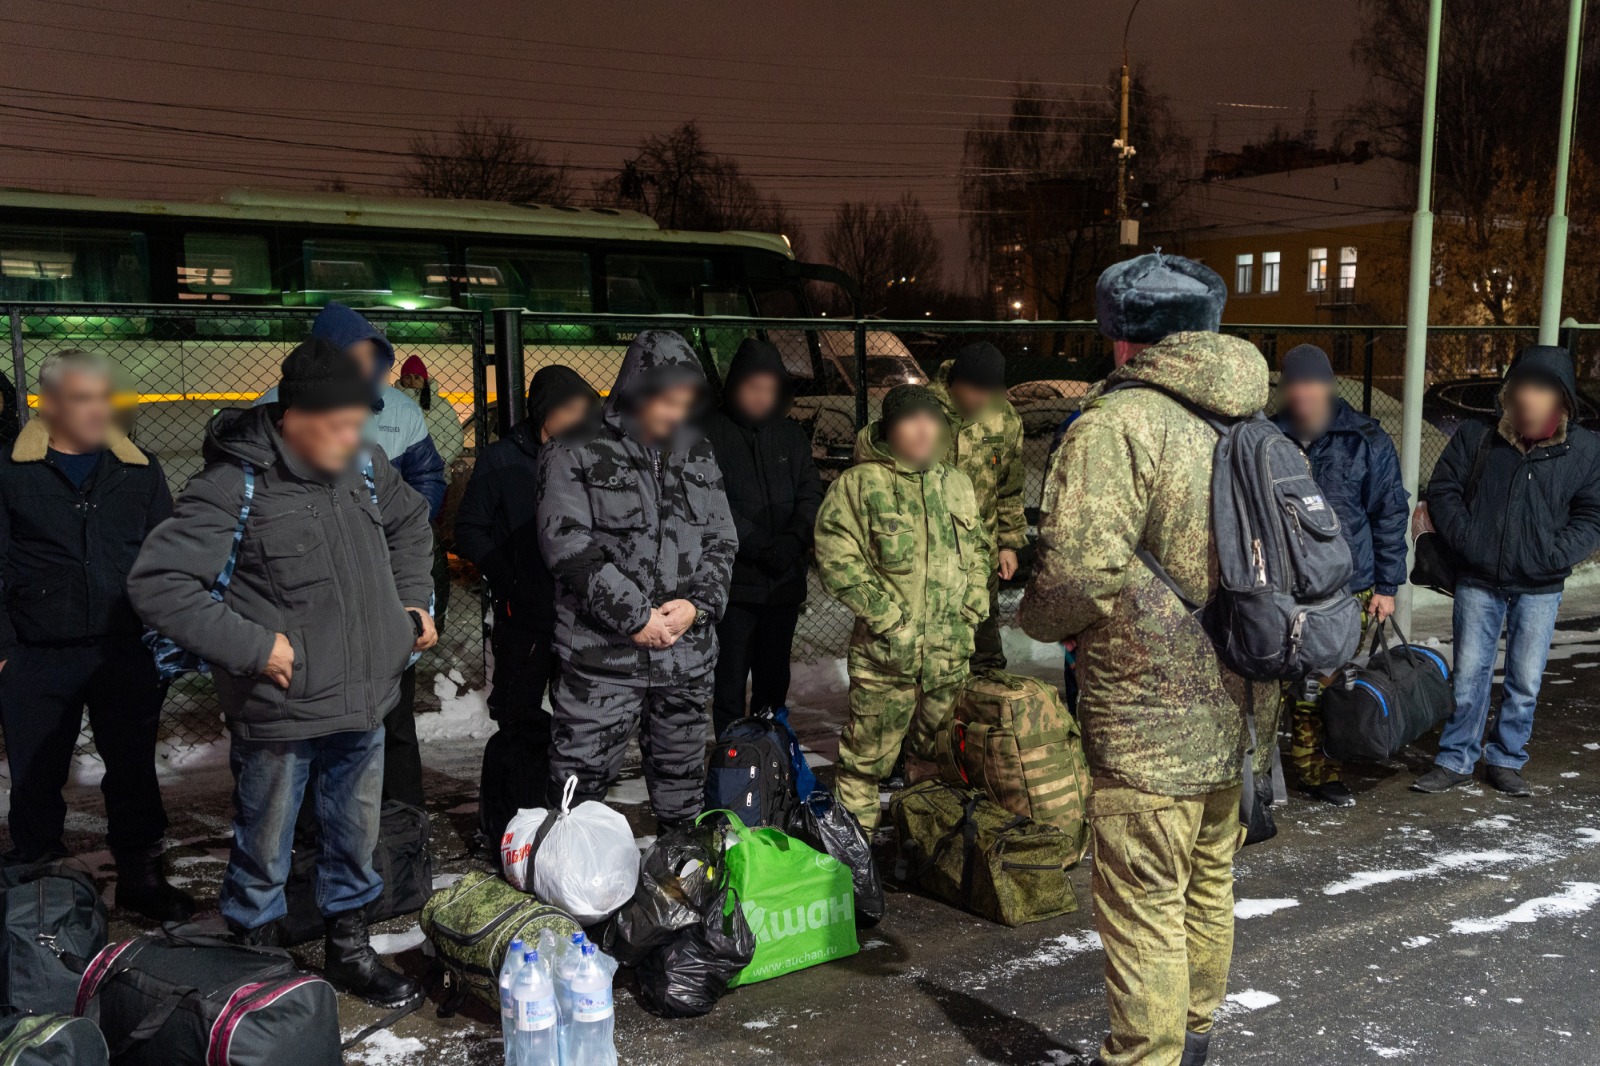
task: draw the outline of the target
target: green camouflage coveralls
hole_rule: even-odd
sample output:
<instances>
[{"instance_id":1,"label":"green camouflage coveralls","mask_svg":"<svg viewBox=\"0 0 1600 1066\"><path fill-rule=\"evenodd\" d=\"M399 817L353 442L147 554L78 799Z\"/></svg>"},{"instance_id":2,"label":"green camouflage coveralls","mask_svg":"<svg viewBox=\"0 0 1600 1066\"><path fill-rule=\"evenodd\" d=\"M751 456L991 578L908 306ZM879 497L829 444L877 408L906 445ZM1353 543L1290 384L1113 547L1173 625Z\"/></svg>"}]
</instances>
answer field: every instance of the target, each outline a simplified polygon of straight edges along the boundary
<instances>
[{"instance_id":1,"label":"green camouflage coveralls","mask_svg":"<svg viewBox=\"0 0 1600 1066\"><path fill-rule=\"evenodd\" d=\"M971 421L961 416L949 393L950 360L940 366L929 387L943 407L949 434L945 461L967 475L973 484L979 515L996 549L1020 550L1026 545L1027 525L1024 509L1023 423L1010 402L1002 396L995 399ZM990 570L989 581L990 609L988 617L975 630L973 668L1004 668L1006 662L1001 643L998 604L998 571Z\"/></svg>"},{"instance_id":2,"label":"green camouflage coveralls","mask_svg":"<svg viewBox=\"0 0 1600 1066\"><path fill-rule=\"evenodd\" d=\"M823 586L857 616L848 654L850 718L841 735L835 789L840 801L870 832L880 819L879 781L890 772L909 731L908 749L919 755L928 753L935 730L947 720L968 673L973 627L988 614L987 582L994 555L967 476L942 461L925 472L898 461L879 438L875 422L858 436L858 464L842 473L827 492L816 522L815 550Z\"/></svg>"},{"instance_id":3,"label":"green camouflage coveralls","mask_svg":"<svg viewBox=\"0 0 1600 1066\"><path fill-rule=\"evenodd\" d=\"M1076 636L1080 696L1078 709L1095 790L1089 800L1096 923L1104 944L1111 1030L1101 1054L1107 1066L1178 1066L1187 1031L1207 1032L1225 993L1233 940L1232 857L1243 836L1237 816L1246 746L1245 683L1223 670L1207 635L1173 595L1133 553L1149 549L1193 601L1204 602L1216 588L1218 565L1209 522L1214 430L1169 395L1150 387L1107 393L1093 389L1055 457L1045 490L1045 508L1033 571L1018 617L1028 635L1050 643ZM1106 386L1126 380L1145 381L1222 417L1239 417L1260 409L1268 399L1267 367L1259 352L1245 340L1212 333L1175 333L1111 373ZM1277 686L1253 686L1260 736L1275 736ZM1256 767L1265 773L1268 745L1260 745Z\"/></svg>"}]
</instances>

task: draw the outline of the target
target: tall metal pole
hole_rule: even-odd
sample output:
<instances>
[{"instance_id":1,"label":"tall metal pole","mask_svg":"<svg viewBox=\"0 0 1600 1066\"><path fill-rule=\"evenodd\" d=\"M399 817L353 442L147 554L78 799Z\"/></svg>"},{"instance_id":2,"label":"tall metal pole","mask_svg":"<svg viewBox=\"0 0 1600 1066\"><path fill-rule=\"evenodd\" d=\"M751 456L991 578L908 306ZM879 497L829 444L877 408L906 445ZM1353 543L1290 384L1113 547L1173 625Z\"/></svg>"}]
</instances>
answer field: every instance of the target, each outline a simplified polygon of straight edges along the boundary
<instances>
[{"instance_id":1,"label":"tall metal pole","mask_svg":"<svg viewBox=\"0 0 1600 1066\"><path fill-rule=\"evenodd\" d=\"M1425 385L1433 226L1432 197L1438 73L1443 0L1430 0L1420 145L1417 206L1412 227L1402 410L1401 461L1403 483L1410 499L1417 500L1420 474L1422 407ZM1412 617L1412 585L1402 585L1397 601L1398 622L1409 633Z\"/></svg>"},{"instance_id":2,"label":"tall metal pole","mask_svg":"<svg viewBox=\"0 0 1600 1066\"><path fill-rule=\"evenodd\" d=\"M1127 206L1127 175L1129 158L1136 153L1130 143L1129 117L1130 109L1130 84L1128 39L1134 14L1142 0L1134 0L1125 22L1120 79L1120 101L1119 136L1114 146L1117 151L1116 215L1118 223L1118 241L1125 246L1138 244L1137 223L1129 221Z\"/></svg>"},{"instance_id":3,"label":"tall metal pole","mask_svg":"<svg viewBox=\"0 0 1600 1066\"><path fill-rule=\"evenodd\" d=\"M1560 326L1560 309L1563 292L1565 259L1569 222L1567 212L1568 178L1574 122L1584 6L1584 0L1571 0L1563 77L1563 85L1552 210L1548 225L1539 334L1539 344L1556 345Z\"/></svg>"}]
</instances>

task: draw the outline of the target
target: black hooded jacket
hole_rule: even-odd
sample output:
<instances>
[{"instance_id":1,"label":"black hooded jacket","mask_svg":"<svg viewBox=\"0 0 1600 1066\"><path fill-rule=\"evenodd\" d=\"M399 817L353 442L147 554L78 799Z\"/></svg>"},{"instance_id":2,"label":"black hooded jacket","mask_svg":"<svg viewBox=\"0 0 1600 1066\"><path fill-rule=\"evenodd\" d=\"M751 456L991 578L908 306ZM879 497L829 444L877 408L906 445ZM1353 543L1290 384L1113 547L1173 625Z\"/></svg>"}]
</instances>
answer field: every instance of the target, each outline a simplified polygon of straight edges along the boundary
<instances>
[{"instance_id":1,"label":"black hooded jacket","mask_svg":"<svg viewBox=\"0 0 1600 1066\"><path fill-rule=\"evenodd\" d=\"M1510 594L1559 592L1572 568L1600 547L1600 437L1566 419L1550 439L1531 443L1520 441L1509 417L1502 416L1498 426L1476 422L1466 423L1454 434L1437 464L1425 492L1432 523L1458 559L1462 582ZM1544 379L1565 393L1568 415L1577 410L1575 377L1571 357L1559 347L1535 346L1520 354L1507 375L1507 388L1522 378ZM1482 469L1473 484L1474 467Z\"/></svg>"},{"instance_id":2,"label":"black hooded jacket","mask_svg":"<svg viewBox=\"0 0 1600 1066\"><path fill-rule=\"evenodd\" d=\"M542 367L534 376L528 390L527 415L502 439L491 443L477 461L459 507L455 527L456 549L478 567L490 584L497 626L503 624L545 635L554 633L556 584L540 553L536 523L542 429L551 412L575 397L586 397L597 410L600 397L579 373L561 364Z\"/></svg>"},{"instance_id":3,"label":"black hooded jacket","mask_svg":"<svg viewBox=\"0 0 1600 1066\"><path fill-rule=\"evenodd\" d=\"M740 541L734 564L730 602L746 604L798 604L806 599L806 568L817 514L825 488L814 461L811 443L804 429L786 414L792 401L792 381L776 348L767 342L749 338L742 342L729 367L721 407L706 417L705 432L715 449ZM764 421L751 422L732 407L732 399L742 381L758 372L777 375L783 390L778 409Z\"/></svg>"}]
</instances>

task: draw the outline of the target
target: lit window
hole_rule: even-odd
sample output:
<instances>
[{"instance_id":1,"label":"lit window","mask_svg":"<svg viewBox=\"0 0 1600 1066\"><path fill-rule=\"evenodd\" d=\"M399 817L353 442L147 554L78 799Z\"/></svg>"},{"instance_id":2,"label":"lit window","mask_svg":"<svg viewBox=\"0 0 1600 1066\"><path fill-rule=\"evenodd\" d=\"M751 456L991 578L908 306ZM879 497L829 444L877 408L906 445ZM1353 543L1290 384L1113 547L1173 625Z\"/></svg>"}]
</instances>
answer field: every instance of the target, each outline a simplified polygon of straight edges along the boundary
<instances>
[{"instance_id":1,"label":"lit window","mask_svg":"<svg viewBox=\"0 0 1600 1066\"><path fill-rule=\"evenodd\" d=\"M1319 292L1326 291L1328 278L1328 249L1324 247L1310 249L1308 261L1308 273L1307 290L1313 292Z\"/></svg>"},{"instance_id":2,"label":"lit window","mask_svg":"<svg viewBox=\"0 0 1600 1066\"><path fill-rule=\"evenodd\" d=\"M1264 294L1278 293L1280 287L1281 252L1269 251L1262 254L1260 291Z\"/></svg>"},{"instance_id":3,"label":"lit window","mask_svg":"<svg viewBox=\"0 0 1600 1066\"><path fill-rule=\"evenodd\" d=\"M1254 258L1253 254L1242 254L1236 256L1235 280L1235 294L1249 294L1253 289Z\"/></svg>"},{"instance_id":4,"label":"lit window","mask_svg":"<svg viewBox=\"0 0 1600 1066\"><path fill-rule=\"evenodd\" d=\"M1340 248L1338 283L1339 290L1346 292L1353 290L1356 283L1357 261L1357 249L1352 246L1345 246Z\"/></svg>"}]
</instances>

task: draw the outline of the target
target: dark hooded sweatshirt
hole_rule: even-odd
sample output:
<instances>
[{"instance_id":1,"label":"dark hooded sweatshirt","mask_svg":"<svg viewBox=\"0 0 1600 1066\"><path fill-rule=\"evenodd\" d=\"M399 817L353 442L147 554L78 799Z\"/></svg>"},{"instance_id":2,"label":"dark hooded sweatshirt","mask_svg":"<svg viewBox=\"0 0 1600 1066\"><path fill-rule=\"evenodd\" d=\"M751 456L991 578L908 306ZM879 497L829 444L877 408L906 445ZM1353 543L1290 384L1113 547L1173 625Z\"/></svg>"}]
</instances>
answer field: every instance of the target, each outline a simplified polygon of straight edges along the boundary
<instances>
[{"instance_id":1,"label":"dark hooded sweatshirt","mask_svg":"<svg viewBox=\"0 0 1600 1066\"><path fill-rule=\"evenodd\" d=\"M730 365L724 387L722 406L707 417L704 431L714 447L740 543L732 574L731 602L756 605L786 605L802 603L806 596L806 563L824 487L813 458L811 441L802 427L786 415L791 404L793 383L776 348L767 342L749 338L741 343ZM741 382L760 372L777 376L782 390L778 408L765 420L752 422L731 404Z\"/></svg>"},{"instance_id":2,"label":"dark hooded sweatshirt","mask_svg":"<svg viewBox=\"0 0 1600 1066\"><path fill-rule=\"evenodd\" d=\"M1425 494L1432 523L1459 561L1461 582L1510 594L1559 592L1572 568L1600 548L1600 437L1566 419L1544 441L1522 441L1506 415L1495 426L1480 422L1467 422L1452 436L1435 468ZM1519 355L1508 372L1507 387L1523 376L1546 380L1564 391L1568 415L1577 410L1575 375L1570 357L1563 349L1534 345ZM1482 466L1474 487L1472 483L1474 466Z\"/></svg>"},{"instance_id":3,"label":"dark hooded sweatshirt","mask_svg":"<svg viewBox=\"0 0 1600 1066\"><path fill-rule=\"evenodd\" d=\"M556 626L556 584L540 553L536 525L542 426L552 411L575 397L586 397L598 408L599 397L583 377L566 366L554 365L541 368L534 376L528 391L527 414L504 438L491 443L474 465L472 476L462 498L454 526L457 551L478 566L490 584L497 625L502 623L548 636Z\"/></svg>"},{"instance_id":4,"label":"dark hooded sweatshirt","mask_svg":"<svg viewBox=\"0 0 1600 1066\"><path fill-rule=\"evenodd\" d=\"M433 592L431 534L425 498L409 487L379 449L372 450L377 505L357 465L332 478L310 469L286 449L275 423L281 408L273 405L220 412L207 427L203 470L192 478L176 502L173 515L149 534L128 579L128 594L144 622L209 662L223 711L236 737L288 741L376 728L395 703L416 635L406 607L427 609ZM228 557L245 488L244 463L256 471L253 498L231 581L222 600L213 599L210 589ZM288 691L262 676L278 632L285 633L296 653Z\"/></svg>"},{"instance_id":5,"label":"dark hooded sweatshirt","mask_svg":"<svg viewBox=\"0 0 1600 1066\"><path fill-rule=\"evenodd\" d=\"M712 446L694 425L684 424L672 439L655 448L637 439L631 413L644 398L680 383L707 387L698 358L681 336L666 330L645 330L631 343L599 421L547 443L540 455L538 523L541 553L558 584L556 646L564 670L621 685L667 688L703 677L713 667L717 649L714 627L726 606L737 537ZM698 608L694 625L666 650L642 649L630 638L647 624L652 608L681 597Z\"/></svg>"}]
</instances>

